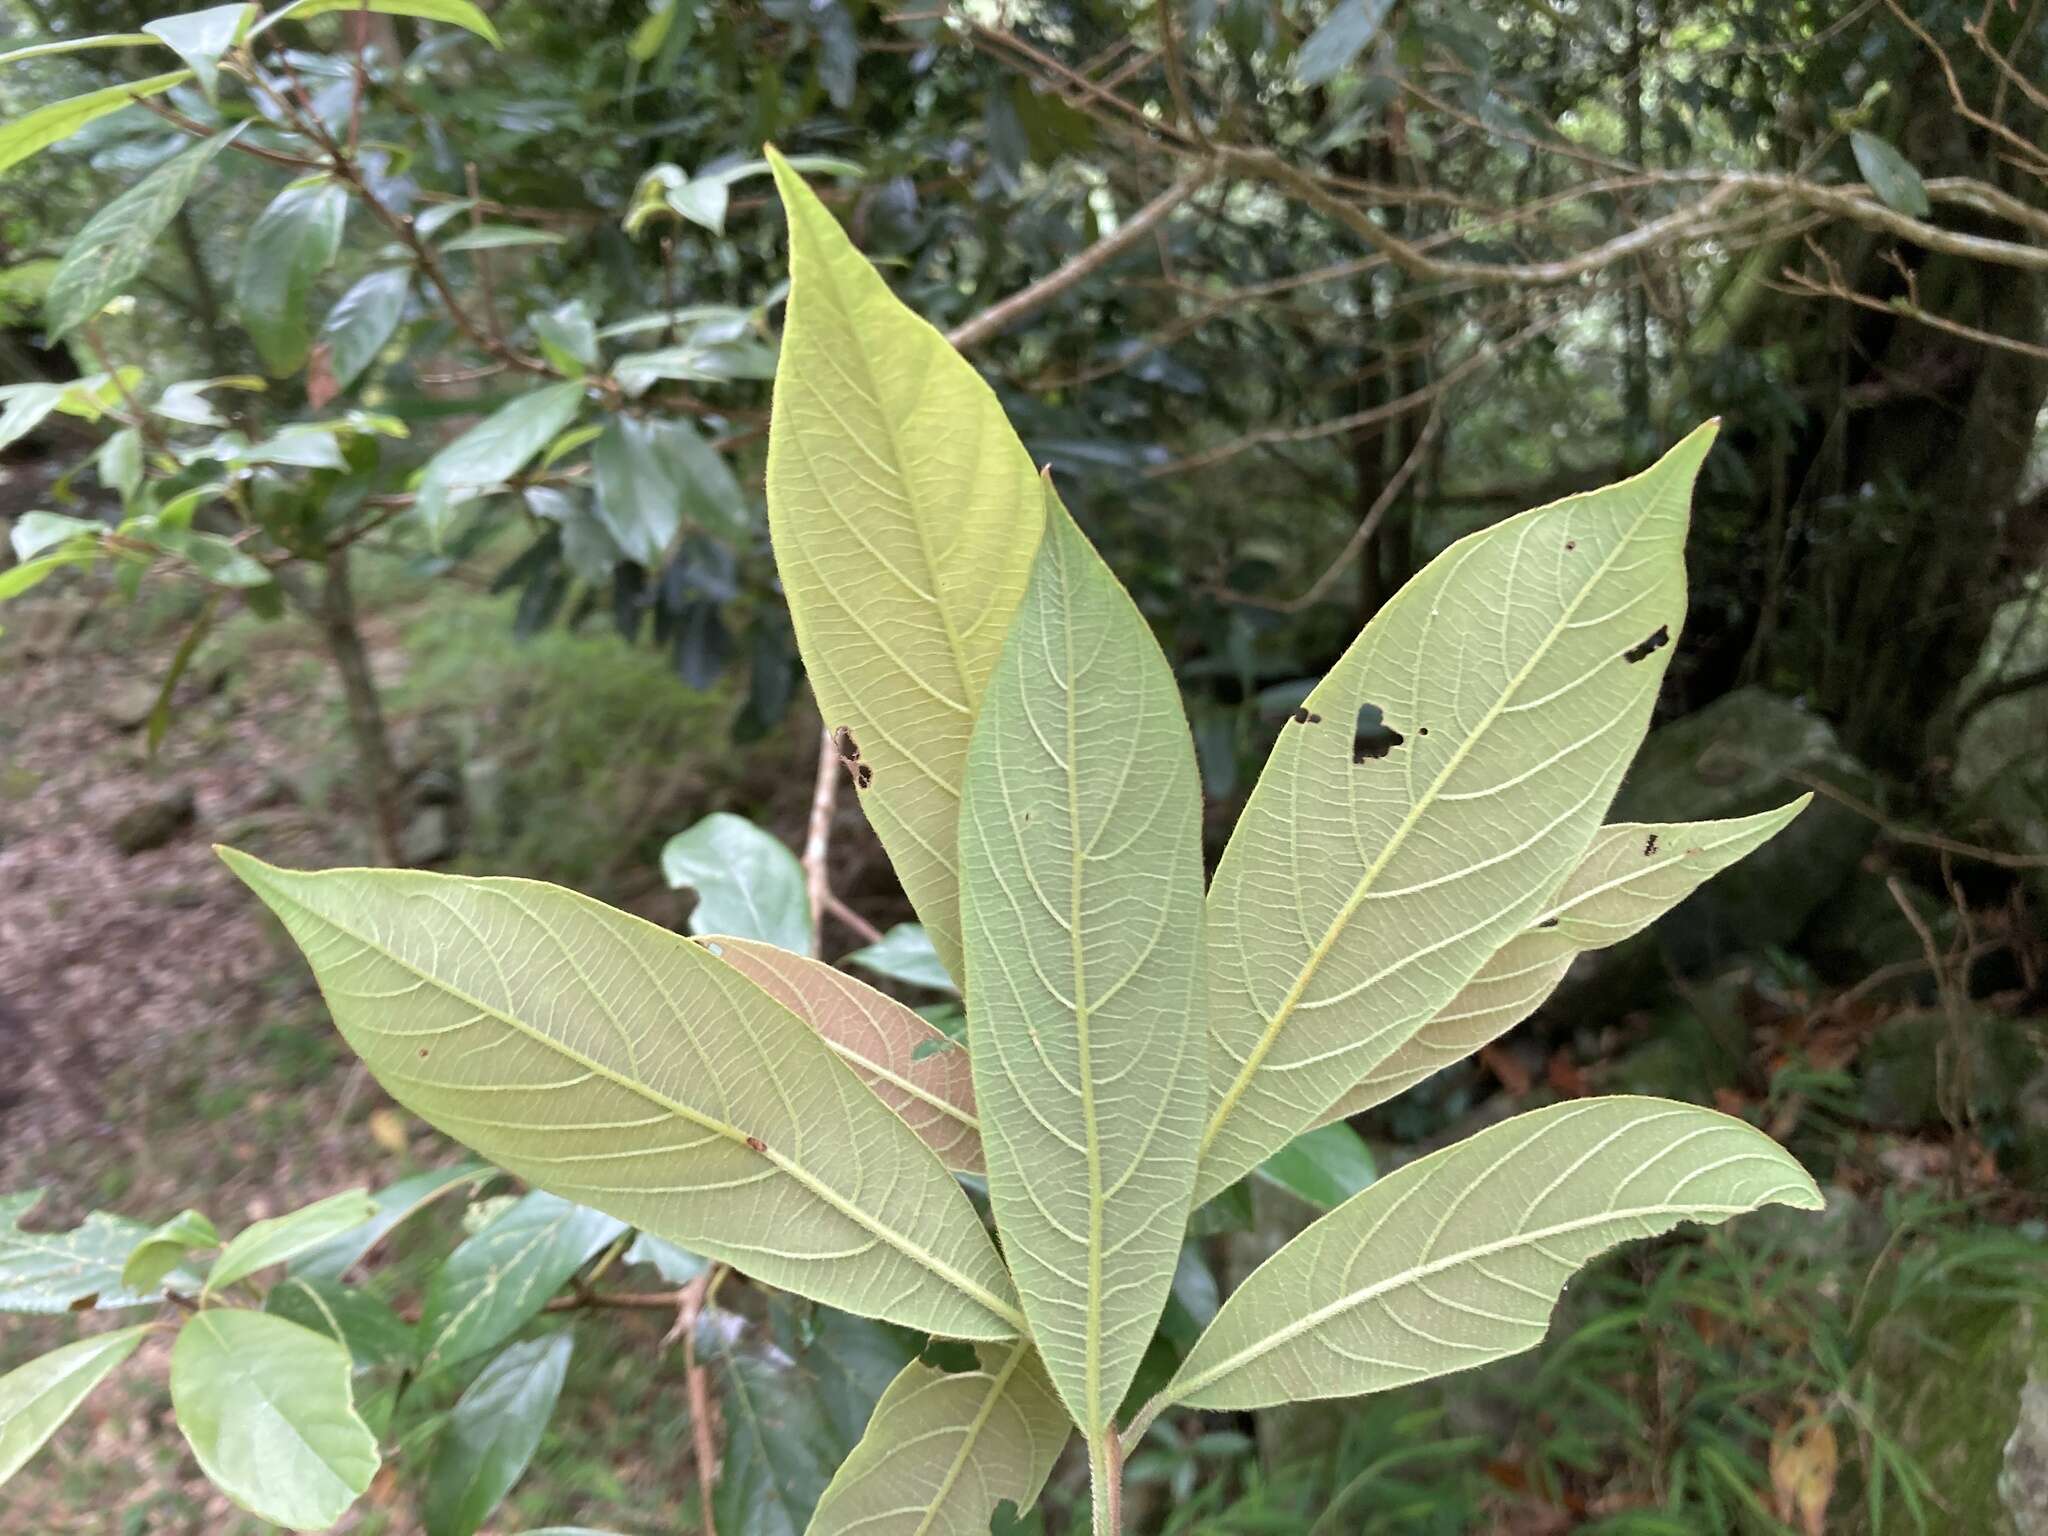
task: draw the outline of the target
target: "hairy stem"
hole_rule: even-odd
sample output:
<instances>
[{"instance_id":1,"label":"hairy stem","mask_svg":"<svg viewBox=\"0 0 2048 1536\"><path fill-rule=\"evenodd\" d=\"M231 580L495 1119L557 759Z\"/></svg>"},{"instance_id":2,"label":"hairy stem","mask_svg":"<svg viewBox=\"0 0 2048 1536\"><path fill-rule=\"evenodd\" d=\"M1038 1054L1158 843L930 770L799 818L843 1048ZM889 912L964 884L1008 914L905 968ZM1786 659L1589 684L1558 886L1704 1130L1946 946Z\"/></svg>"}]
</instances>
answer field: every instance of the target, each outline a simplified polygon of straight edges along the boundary
<instances>
[{"instance_id":1,"label":"hairy stem","mask_svg":"<svg viewBox=\"0 0 2048 1536\"><path fill-rule=\"evenodd\" d=\"M1088 1441L1093 1515L1092 1536L1122 1536L1122 1516L1123 1449L1114 1426L1110 1425Z\"/></svg>"}]
</instances>

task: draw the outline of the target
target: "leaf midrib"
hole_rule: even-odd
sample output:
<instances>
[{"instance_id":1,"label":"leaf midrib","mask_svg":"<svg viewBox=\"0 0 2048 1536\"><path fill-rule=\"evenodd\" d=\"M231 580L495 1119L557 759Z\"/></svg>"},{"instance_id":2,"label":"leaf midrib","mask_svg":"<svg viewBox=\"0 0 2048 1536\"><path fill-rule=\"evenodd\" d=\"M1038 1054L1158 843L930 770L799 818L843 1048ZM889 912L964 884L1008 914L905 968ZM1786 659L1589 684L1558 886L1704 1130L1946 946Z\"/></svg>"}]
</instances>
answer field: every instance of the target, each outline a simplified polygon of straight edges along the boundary
<instances>
[{"instance_id":1,"label":"leaf midrib","mask_svg":"<svg viewBox=\"0 0 2048 1536\"><path fill-rule=\"evenodd\" d=\"M1358 882L1353 893L1332 920L1250 1053L1206 1126L1197 1157L1206 1157L1222 1128L1233 1113L1313 979L1369 893L1377 879L1450 778L1489 729L1567 627L1570 620L1636 535L1657 505L1656 497L1649 498L1622 538L1587 579L1576 596L1472 732L1468 733Z\"/></svg>"},{"instance_id":2,"label":"leaf midrib","mask_svg":"<svg viewBox=\"0 0 2048 1536\"><path fill-rule=\"evenodd\" d=\"M984 1430L1005 1387L1031 1346L1028 1340L1020 1339L999 1371L994 1374L973 1418L966 1427L961 1442L924 1514L911 1536L927 1536L957 1481L964 1471L974 1448Z\"/></svg>"},{"instance_id":3,"label":"leaf midrib","mask_svg":"<svg viewBox=\"0 0 2048 1536\"><path fill-rule=\"evenodd\" d=\"M1752 1202L1736 1204L1715 1202L1659 1203L1608 1210L1535 1230L1526 1230L1417 1265L1345 1295L1267 1335L1186 1382L1175 1384L1171 1401L1178 1402L1343 1313L1366 1304L1398 1288L1421 1281L1458 1266L1612 1222L1659 1217L1691 1219L1701 1216L1730 1216L1749 1212L1770 1198L1766 1196Z\"/></svg>"},{"instance_id":4,"label":"leaf midrib","mask_svg":"<svg viewBox=\"0 0 2048 1536\"><path fill-rule=\"evenodd\" d=\"M274 884L279 895L308 914L459 1001L632 1094L693 1125L722 1136L772 1163L815 1197L834 1208L1022 1334L1028 1327L1021 1313L929 1251L852 1204L800 1166L774 1151L757 1152L739 1129L678 1103L648 1085L625 1077L604 1064L467 993L394 953L385 945L353 929Z\"/></svg>"},{"instance_id":5,"label":"leaf midrib","mask_svg":"<svg viewBox=\"0 0 2048 1536\"><path fill-rule=\"evenodd\" d=\"M1078 739L1075 660L1073 644L1075 596L1064 537L1049 549L1059 574L1066 620L1062 627L1066 753L1065 768L1069 818L1070 886L1068 934L1073 974L1078 1079L1082 1103L1089 1199L1088 1270L1085 1328L1084 1396L1089 1422L1085 1429L1092 1443L1104 1432L1106 1421L1101 1402L1104 1202L1100 1137L1095 1101L1089 1024L1090 1018L1083 934L1085 859L1077 767ZM1043 537L1051 539L1067 530L1049 525Z\"/></svg>"}]
</instances>

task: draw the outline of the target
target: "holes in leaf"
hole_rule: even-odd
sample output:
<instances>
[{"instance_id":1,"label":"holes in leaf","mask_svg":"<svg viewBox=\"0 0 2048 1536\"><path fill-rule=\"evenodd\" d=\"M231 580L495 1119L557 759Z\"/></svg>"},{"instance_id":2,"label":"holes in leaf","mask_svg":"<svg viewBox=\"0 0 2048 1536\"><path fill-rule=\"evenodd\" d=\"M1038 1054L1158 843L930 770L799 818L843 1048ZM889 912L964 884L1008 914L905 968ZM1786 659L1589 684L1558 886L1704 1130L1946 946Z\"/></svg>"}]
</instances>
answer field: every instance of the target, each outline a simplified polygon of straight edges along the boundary
<instances>
[{"instance_id":1,"label":"holes in leaf","mask_svg":"<svg viewBox=\"0 0 2048 1536\"><path fill-rule=\"evenodd\" d=\"M835 750L843 763L850 767L860 760L860 752L856 742L849 728L843 725L833 729L832 737Z\"/></svg>"},{"instance_id":2,"label":"holes in leaf","mask_svg":"<svg viewBox=\"0 0 2048 1536\"><path fill-rule=\"evenodd\" d=\"M1404 743L1406 737L1386 723L1380 706L1369 703L1360 706L1355 724L1352 757L1354 764L1362 764L1367 761L1384 759L1390 752Z\"/></svg>"},{"instance_id":3,"label":"holes in leaf","mask_svg":"<svg viewBox=\"0 0 2048 1536\"><path fill-rule=\"evenodd\" d=\"M1636 645L1631 647L1623 653L1624 661L1633 664L1644 660L1654 652L1669 644L1670 638L1668 626L1660 626L1657 630Z\"/></svg>"},{"instance_id":4,"label":"holes in leaf","mask_svg":"<svg viewBox=\"0 0 2048 1536\"><path fill-rule=\"evenodd\" d=\"M1313 713L1304 706L1296 709L1291 717L1296 724L1319 724L1322 720L1320 714Z\"/></svg>"},{"instance_id":5,"label":"holes in leaf","mask_svg":"<svg viewBox=\"0 0 2048 1536\"><path fill-rule=\"evenodd\" d=\"M864 763L857 763L853 768L856 787L861 790L867 789L873 781L873 771L871 765Z\"/></svg>"},{"instance_id":6,"label":"holes in leaf","mask_svg":"<svg viewBox=\"0 0 2048 1536\"><path fill-rule=\"evenodd\" d=\"M1652 856L1656 853L1659 843L1658 833L1652 832L1648 836L1642 853L1646 857Z\"/></svg>"}]
</instances>

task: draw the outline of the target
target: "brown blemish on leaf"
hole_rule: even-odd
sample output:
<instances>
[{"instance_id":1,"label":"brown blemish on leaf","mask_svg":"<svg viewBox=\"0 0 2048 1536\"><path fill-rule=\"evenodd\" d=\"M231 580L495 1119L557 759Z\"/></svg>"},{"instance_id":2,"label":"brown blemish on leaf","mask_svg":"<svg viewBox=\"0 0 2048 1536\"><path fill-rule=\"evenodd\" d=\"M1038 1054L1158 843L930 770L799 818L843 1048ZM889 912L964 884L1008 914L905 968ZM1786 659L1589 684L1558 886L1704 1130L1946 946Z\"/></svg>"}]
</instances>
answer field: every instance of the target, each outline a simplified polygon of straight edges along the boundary
<instances>
[{"instance_id":1,"label":"brown blemish on leaf","mask_svg":"<svg viewBox=\"0 0 2048 1536\"><path fill-rule=\"evenodd\" d=\"M757 1153L767 1151L766 1143L759 1138L750 1135L745 1138L748 1146Z\"/></svg>"},{"instance_id":2,"label":"brown blemish on leaf","mask_svg":"<svg viewBox=\"0 0 2048 1536\"><path fill-rule=\"evenodd\" d=\"M1569 552L1576 550L1576 540L1568 540L1564 546L1566 551Z\"/></svg>"},{"instance_id":3,"label":"brown blemish on leaf","mask_svg":"<svg viewBox=\"0 0 2048 1536\"><path fill-rule=\"evenodd\" d=\"M1645 659L1655 651L1669 644L1670 638L1668 626L1659 626L1659 628L1641 642L1625 651L1622 656L1626 663L1636 663Z\"/></svg>"},{"instance_id":4,"label":"brown blemish on leaf","mask_svg":"<svg viewBox=\"0 0 2048 1536\"><path fill-rule=\"evenodd\" d=\"M1554 916L1551 916L1540 921L1537 925L1538 928L1546 929L1558 926L1560 919Z\"/></svg>"}]
</instances>

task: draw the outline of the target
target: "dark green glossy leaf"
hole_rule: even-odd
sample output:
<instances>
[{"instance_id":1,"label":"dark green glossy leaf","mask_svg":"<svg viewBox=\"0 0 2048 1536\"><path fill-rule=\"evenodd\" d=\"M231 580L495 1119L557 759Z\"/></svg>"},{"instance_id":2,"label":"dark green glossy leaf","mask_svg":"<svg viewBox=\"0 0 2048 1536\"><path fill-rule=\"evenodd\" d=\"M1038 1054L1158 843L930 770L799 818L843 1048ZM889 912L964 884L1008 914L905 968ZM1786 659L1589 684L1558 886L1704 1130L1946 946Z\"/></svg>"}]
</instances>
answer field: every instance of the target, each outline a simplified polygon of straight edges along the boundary
<instances>
[{"instance_id":1,"label":"dark green glossy leaf","mask_svg":"<svg viewBox=\"0 0 2048 1536\"><path fill-rule=\"evenodd\" d=\"M155 241L179 211L211 161L236 136L230 131L192 145L100 209L73 238L50 281L44 302L45 320L52 342L93 317L143 270Z\"/></svg>"},{"instance_id":2,"label":"dark green glossy leaf","mask_svg":"<svg viewBox=\"0 0 2048 1536\"><path fill-rule=\"evenodd\" d=\"M558 1400L574 1339L567 1330L509 1347L492 1360L458 1399L437 1448L424 1495L424 1522L427 1536L472 1536L512 1488L530 1463Z\"/></svg>"},{"instance_id":3,"label":"dark green glossy leaf","mask_svg":"<svg viewBox=\"0 0 2048 1536\"><path fill-rule=\"evenodd\" d=\"M402 320L411 277L409 268L391 268L367 274L350 287L330 311L321 328L320 342L326 349L326 393L329 398L348 389L388 343Z\"/></svg>"},{"instance_id":4,"label":"dark green glossy leaf","mask_svg":"<svg viewBox=\"0 0 2048 1536\"><path fill-rule=\"evenodd\" d=\"M412 1363L418 1335L386 1302L358 1288L345 1286L330 1280L291 1276L271 1288L265 1297L264 1310L345 1344L357 1371L392 1362Z\"/></svg>"},{"instance_id":5,"label":"dark green glossy leaf","mask_svg":"<svg viewBox=\"0 0 2048 1536\"><path fill-rule=\"evenodd\" d=\"M280 193L254 222L243 243L234 286L235 306L266 370L274 377L290 376L305 364L311 347L312 329L306 306L314 279L332 263L340 244L349 204L347 189L334 182L295 183Z\"/></svg>"},{"instance_id":6,"label":"dark green glossy leaf","mask_svg":"<svg viewBox=\"0 0 2048 1536\"><path fill-rule=\"evenodd\" d=\"M1268 1158L1257 1170L1259 1175L1319 1209L1330 1210L1368 1186L1376 1176L1376 1164L1369 1147L1349 1125L1339 1121L1308 1131Z\"/></svg>"},{"instance_id":7,"label":"dark green glossy leaf","mask_svg":"<svg viewBox=\"0 0 2048 1536\"><path fill-rule=\"evenodd\" d=\"M419 1327L421 1374L443 1368L496 1346L536 1315L576 1270L627 1229L623 1222L539 1190L525 1195L485 1229L459 1246L430 1282Z\"/></svg>"}]
</instances>

